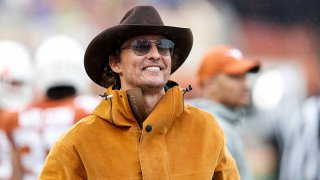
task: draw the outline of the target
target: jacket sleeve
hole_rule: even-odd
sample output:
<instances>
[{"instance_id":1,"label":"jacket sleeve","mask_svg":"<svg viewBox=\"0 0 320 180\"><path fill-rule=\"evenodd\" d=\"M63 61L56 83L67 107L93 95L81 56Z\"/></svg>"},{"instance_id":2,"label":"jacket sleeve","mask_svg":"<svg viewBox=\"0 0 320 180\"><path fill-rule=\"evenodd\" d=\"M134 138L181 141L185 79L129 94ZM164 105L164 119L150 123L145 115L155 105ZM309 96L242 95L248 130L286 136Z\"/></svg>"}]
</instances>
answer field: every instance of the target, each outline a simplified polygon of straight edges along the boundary
<instances>
[{"instance_id":1,"label":"jacket sleeve","mask_svg":"<svg viewBox=\"0 0 320 180\"><path fill-rule=\"evenodd\" d=\"M72 152L58 142L52 147L52 148L49 153L46 160L39 178L41 180L67 180L86 179L86 177L84 169L80 160L80 158L77 158L76 154Z\"/></svg>"},{"instance_id":2,"label":"jacket sleeve","mask_svg":"<svg viewBox=\"0 0 320 180\"><path fill-rule=\"evenodd\" d=\"M224 145L221 151L218 163L214 172L213 177L214 180L240 180L240 178L238 170L234 159L231 155L226 146Z\"/></svg>"}]
</instances>

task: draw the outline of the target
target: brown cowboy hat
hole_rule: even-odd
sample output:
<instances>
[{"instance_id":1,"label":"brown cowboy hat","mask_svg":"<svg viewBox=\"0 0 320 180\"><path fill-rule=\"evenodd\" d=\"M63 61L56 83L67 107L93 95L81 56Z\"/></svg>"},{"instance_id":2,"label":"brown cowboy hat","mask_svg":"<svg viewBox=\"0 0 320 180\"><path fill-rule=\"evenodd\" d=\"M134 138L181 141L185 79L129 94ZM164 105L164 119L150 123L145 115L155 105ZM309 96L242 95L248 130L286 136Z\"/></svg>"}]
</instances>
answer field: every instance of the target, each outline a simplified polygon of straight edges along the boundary
<instances>
[{"instance_id":1,"label":"brown cowboy hat","mask_svg":"<svg viewBox=\"0 0 320 180\"><path fill-rule=\"evenodd\" d=\"M106 68L110 69L108 62L109 56L116 51L115 50L120 48L121 44L128 39L135 36L146 35L161 35L173 41L175 45L173 54L171 58L172 62L171 74L177 70L184 62L188 56L191 50L193 42L193 38L191 30L187 28L174 27L170 26L165 26L159 14L153 6L136 6L127 12L120 22L120 24L107 29L100 33L91 41L86 50L84 60L85 69L88 75L94 82L103 87L107 87L113 84L114 80L107 82L105 78L114 78L106 75L104 69Z\"/></svg>"}]
</instances>

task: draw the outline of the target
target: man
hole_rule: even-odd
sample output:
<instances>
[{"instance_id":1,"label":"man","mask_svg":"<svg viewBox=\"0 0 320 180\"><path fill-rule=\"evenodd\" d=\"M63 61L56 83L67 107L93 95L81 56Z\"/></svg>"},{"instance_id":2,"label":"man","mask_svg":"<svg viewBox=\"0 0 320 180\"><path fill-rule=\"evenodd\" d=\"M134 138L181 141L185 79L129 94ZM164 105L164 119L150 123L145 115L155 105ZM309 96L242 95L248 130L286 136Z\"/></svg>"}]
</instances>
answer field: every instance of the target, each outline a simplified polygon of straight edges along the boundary
<instances>
[{"instance_id":1,"label":"man","mask_svg":"<svg viewBox=\"0 0 320 180\"><path fill-rule=\"evenodd\" d=\"M15 167L14 171L18 172L22 175L24 180L31 179L37 179L51 145L55 142L62 133L80 119L88 115L93 108L88 109L86 104L90 104L87 97L83 103L83 96L78 96L89 83L82 78L84 71L81 61L84 51L76 41L68 37L59 35L50 37L43 42L37 50L35 56L36 86L38 91L36 100L23 109L11 113L4 118L0 119L0 121L5 122L4 130L6 131L12 141L12 145L16 148L19 154L20 167Z\"/></svg>"},{"instance_id":2,"label":"man","mask_svg":"<svg viewBox=\"0 0 320 180\"><path fill-rule=\"evenodd\" d=\"M287 127L290 130L287 135L285 139L283 155L281 161L280 178L278 178L282 180L295 179L306 179L319 180L320 178L320 113L320 99L319 95L315 95L307 98L299 110L293 113L294 115Z\"/></svg>"},{"instance_id":3,"label":"man","mask_svg":"<svg viewBox=\"0 0 320 180\"><path fill-rule=\"evenodd\" d=\"M181 89L175 82L169 81L170 75L178 69L188 56L192 46L192 34L190 29L174 27L164 25L158 12L152 6L137 6L127 12L118 25L107 29L93 39L86 50L84 61L87 74L96 83L107 88L102 101L93 112L91 116L84 118L62 136L50 151L39 179L213 179L239 179L237 169L234 161L226 148L223 133L218 124L211 115L193 107L183 104L183 93L191 89Z\"/></svg>"},{"instance_id":4,"label":"man","mask_svg":"<svg viewBox=\"0 0 320 180\"><path fill-rule=\"evenodd\" d=\"M189 101L190 103L207 111L214 115L222 127L226 135L227 146L230 152L235 159L240 173L241 179L246 180L252 179L248 169L240 137L236 130L236 126L239 125L243 108L249 105L250 101L249 91L246 79L246 74L249 72L257 72L261 64L255 60L248 60L243 57L241 51L233 47L224 45L220 45L208 51L204 56L198 72L198 81L201 88L201 97Z\"/></svg>"}]
</instances>

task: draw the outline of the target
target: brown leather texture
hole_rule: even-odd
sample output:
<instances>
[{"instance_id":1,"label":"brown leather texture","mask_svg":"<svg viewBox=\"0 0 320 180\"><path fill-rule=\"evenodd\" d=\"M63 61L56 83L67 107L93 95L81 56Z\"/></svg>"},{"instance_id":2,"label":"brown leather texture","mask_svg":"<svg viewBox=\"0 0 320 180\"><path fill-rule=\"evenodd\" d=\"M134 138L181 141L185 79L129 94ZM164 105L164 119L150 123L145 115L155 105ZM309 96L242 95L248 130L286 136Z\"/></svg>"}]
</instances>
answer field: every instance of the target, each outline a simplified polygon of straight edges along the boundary
<instances>
[{"instance_id":1,"label":"brown leather texture","mask_svg":"<svg viewBox=\"0 0 320 180\"><path fill-rule=\"evenodd\" d=\"M144 106L143 98L142 96L142 92L140 88L134 88L136 89L131 89L127 91L126 91L129 102L130 107L141 129L143 127L143 123L147 116Z\"/></svg>"}]
</instances>

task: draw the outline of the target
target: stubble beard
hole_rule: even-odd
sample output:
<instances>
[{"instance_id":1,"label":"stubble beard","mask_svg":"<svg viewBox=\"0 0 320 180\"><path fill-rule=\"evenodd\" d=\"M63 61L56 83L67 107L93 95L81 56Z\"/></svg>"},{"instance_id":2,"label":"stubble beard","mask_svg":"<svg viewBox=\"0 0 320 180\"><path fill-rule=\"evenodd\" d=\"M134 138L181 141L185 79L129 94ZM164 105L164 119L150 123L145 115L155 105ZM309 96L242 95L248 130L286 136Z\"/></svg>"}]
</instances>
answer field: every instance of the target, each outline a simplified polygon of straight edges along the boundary
<instances>
[{"instance_id":1,"label":"stubble beard","mask_svg":"<svg viewBox=\"0 0 320 180\"><path fill-rule=\"evenodd\" d=\"M167 82L163 82L163 83L156 84L150 83L146 83L141 85L140 87L142 90L143 91L155 92L160 91L163 89L166 83Z\"/></svg>"},{"instance_id":2,"label":"stubble beard","mask_svg":"<svg viewBox=\"0 0 320 180\"><path fill-rule=\"evenodd\" d=\"M170 75L167 74L163 76L161 82L156 82L158 81L157 79L155 83L152 79L145 79L143 83L140 86L140 87L143 91L147 91L154 92L161 91L165 88L164 87L170 78Z\"/></svg>"}]
</instances>

